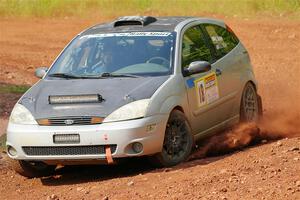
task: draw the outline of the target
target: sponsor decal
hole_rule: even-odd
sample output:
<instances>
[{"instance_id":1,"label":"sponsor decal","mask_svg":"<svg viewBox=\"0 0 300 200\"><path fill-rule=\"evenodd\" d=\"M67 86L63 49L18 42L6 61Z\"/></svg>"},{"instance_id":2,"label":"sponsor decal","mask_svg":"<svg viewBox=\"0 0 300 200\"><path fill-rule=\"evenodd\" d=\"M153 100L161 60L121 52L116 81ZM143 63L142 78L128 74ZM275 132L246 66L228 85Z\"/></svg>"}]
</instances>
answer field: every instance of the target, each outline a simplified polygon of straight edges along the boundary
<instances>
[{"instance_id":1,"label":"sponsor decal","mask_svg":"<svg viewBox=\"0 0 300 200\"><path fill-rule=\"evenodd\" d=\"M198 100L198 107L202 107L203 106L211 103L219 99L219 91L218 87L217 78L215 72L214 72L198 79L194 80L194 84L196 87L195 89L197 98Z\"/></svg>"},{"instance_id":2,"label":"sponsor decal","mask_svg":"<svg viewBox=\"0 0 300 200\"><path fill-rule=\"evenodd\" d=\"M80 39L87 38L103 37L107 37L124 36L130 37L143 36L151 36L166 37L172 34L169 32L127 32L125 33L106 33L100 34L86 35L81 37Z\"/></svg>"}]
</instances>

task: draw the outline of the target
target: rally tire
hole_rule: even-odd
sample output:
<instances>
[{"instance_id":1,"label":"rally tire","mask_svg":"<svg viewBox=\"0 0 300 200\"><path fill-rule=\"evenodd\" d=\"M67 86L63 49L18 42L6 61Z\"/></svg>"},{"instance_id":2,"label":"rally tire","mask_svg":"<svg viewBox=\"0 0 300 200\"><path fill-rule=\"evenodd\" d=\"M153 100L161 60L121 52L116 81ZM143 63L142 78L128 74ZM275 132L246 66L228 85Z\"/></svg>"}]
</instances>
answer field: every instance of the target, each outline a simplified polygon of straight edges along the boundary
<instances>
[{"instance_id":1,"label":"rally tire","mask_svg":"<svg viewBox=\"0 0 300 200\"><path fill-rule=\"evenodd\" d=\"M242 95L240 109L240 121L243 122L254 122L254 123L258 122L258 121L262 115L262 104L261 97L258 95L254 86L252 83L248 82L245 86Z\"/></svg>"},{"instance_id":2,"label":"rally tire","mask_svg":"<svg viewBox=\"0 0 300 200\"><path fill-rule=\"evenodd\" d=\"M182 112L178 110L171 111L171 113L167 123L165 134L162 151L154 156L150 157L150 162L157 167L170 167L178 164L187 160L192 150L194 143L193 137L190 126L186 117Z\"/></svg>"}]
</instances>

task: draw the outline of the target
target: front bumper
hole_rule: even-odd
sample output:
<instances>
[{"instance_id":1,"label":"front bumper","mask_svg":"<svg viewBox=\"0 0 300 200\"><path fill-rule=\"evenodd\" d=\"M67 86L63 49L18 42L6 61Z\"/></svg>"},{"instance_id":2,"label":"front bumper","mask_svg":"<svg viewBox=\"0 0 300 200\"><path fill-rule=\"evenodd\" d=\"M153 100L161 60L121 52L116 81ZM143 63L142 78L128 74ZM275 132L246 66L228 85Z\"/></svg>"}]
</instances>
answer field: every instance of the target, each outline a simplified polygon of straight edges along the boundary
<instances>
[{"instance_id":1,"label":"front bumper","mask_svg":"<svg viewBox=\"0 0 300 200\"><path fill-rule=\"evenodd\" d=\"M167 115L156 115L140 119L117 122L105 123L97 125L65 126L50 126L28 125L20 125L9 123L7 131L7 146L13 147L17 153L13 156L8 153L11 158L19 160L42 161L82 160L101 160L106 159L106 154L88 155L54 155L53 153L49 153L49 155L29 155L25 153L23 147L77 147L103 145L116 145L116 149L112 154L112 158L118 158L135 156L150 155L161 151L163 143L165 130L168 117ZM53 135L58 134L75 134L80 134L80 143L76 144L55 144L53 140ZM132 143L139 142L143 145L143 150L139 153L135 153L132 149ZM148 129L151 124L152 130Z\"/></svg>"}]
</instances>

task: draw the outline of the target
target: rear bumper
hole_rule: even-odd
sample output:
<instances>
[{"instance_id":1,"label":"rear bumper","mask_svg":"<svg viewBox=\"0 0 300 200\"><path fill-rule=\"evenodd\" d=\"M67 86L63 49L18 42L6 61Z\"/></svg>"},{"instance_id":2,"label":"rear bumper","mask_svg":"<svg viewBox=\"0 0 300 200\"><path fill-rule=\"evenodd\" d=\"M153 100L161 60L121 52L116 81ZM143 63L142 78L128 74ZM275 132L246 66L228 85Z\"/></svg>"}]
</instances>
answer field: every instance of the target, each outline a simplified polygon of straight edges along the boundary
<instances>
[{"instance_id":1,"label":"rear bumper","mask_svg":"<svg viewBox=\"0 0 300 200\"><path fill-rule=\"evenodd\" d=\"M117 122L105 123L98 125L66 126L50 126L28 125L18 125L9 123L7 131L7 146L13 147L17 152L15 156L8 154L11 158L19 160L44 161L83 160L101 160L106 159L105 153L92 154L86 155L55 155L52 153L45 153L48 155L29 155L25 153L23 147L63 147L61 148L68 147L96 146L101 145L105 146L112 145L116 145L116 149L112 154L112 158L118 158L135 156L150 155L161 151L163 143L166 124L168 119L168 115L156 115L140 119ZM56 134L80 134L80 143L76 144L55 144L52 137ZM139 142L143 145L143 150L139 153L135 153L132 149L132 143ZM155 126L155 128L149 131L149 125Z\"/></svg>"}]
</instances>

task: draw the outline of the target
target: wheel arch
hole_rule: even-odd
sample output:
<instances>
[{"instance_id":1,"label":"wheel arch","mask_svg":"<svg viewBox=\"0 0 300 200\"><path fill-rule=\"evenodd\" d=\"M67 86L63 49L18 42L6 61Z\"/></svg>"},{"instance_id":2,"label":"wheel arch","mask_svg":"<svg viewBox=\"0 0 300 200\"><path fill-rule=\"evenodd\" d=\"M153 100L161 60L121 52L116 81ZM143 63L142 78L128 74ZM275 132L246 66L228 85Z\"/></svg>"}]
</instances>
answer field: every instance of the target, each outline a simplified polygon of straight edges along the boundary
<instances>
[{"instance_id":1,"label":"wheel arch","mask_svg":"<svg viewBox=\"0 0 300 200\"><path fill-rule=\"evenodd\" d=\"M183 108L180 106L178 105L174 107L171 111L171 112L175 110L181 111L184 115L185 113L185 112Z\"/></svg>"},{"instance_id":2,"label":"wheel arch","mask_svg":"<svg viewBox=\"0 0 300 200\"><path fill-rule=\"evenodd\" d=\"M174 110L178 110L184 113L184 114L188 113L187 109L188 109L187 103L182 96L181 96L173 95L175 96L170 96L163 101L159 107L159 113L169 114Z\"/></svg>"}]
</instances>

